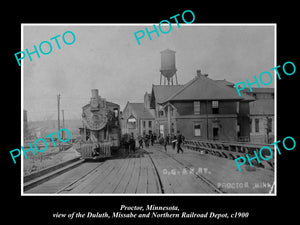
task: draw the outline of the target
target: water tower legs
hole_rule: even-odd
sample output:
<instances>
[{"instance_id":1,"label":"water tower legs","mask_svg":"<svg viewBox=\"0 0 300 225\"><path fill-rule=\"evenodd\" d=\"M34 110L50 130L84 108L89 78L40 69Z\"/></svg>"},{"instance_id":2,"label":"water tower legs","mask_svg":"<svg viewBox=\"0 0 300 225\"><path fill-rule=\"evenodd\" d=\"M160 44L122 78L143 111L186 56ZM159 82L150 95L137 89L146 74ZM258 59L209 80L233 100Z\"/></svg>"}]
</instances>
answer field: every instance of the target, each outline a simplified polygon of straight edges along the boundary
<instances>
[{"instance_id":1,"label":"water tower legs","mask_svg":"<svg viewBox=\"0 0 300 225\"><path fill-rule=\"evenodd\" d=\"M162 85L162 76L164 80L164 85L174 85L175 82L175 85L178 85L177 73L173 74L176 76L170 77L169 80L167 77L163 76L163 75L161 72L160 79L160 85ZM174 77L175 77L175 81L174 82Z\"/></svg>"},{"instance_id":2,"label":"water tower legs","mask_svg":"<svg viewBox=\"0 0 300 225\"><path fill-rule=\"evenodd\" d=\"M178 73L175 73L176 83L176 85L178 85L177 74Z\"/></svg>"}]
</instances>

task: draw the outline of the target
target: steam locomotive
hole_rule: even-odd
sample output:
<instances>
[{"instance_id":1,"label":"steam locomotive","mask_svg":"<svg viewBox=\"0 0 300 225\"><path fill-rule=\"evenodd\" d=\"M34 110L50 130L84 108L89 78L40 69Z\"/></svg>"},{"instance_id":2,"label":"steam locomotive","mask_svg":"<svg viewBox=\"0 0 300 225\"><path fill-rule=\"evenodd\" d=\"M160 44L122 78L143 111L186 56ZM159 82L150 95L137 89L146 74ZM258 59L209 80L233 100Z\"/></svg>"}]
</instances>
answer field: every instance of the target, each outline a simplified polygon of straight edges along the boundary
<instances>
[{"instance_id":1,"label":"steam locomotive","mask_svg":"<svg viewBox=\"0 0 300 225\"><path fill-rule=\"evenodd\" d=\"M117 152L120 147L121 130L120 117L120 107L118 104L107 101L103 98L98 95L98 89L92 89L92 96L89 104L82 107L82 114L83 128L80 129L80 133L82 137L82 141L81 141L77 150L81 155L81 157L86 159L91 158L106 158Z\"/></svg>"}]
</instances>

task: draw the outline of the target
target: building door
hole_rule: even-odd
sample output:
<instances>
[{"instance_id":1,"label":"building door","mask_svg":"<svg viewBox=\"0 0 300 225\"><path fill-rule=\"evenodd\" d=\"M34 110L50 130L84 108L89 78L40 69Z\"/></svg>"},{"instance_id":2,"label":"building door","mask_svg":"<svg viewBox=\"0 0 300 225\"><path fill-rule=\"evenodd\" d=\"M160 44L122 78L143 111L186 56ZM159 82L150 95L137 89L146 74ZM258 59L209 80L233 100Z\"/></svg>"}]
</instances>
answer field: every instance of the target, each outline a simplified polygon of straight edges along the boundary
<instances>
[{"instance_id":1,"label":"building door","mask_svg":"<svg viewBox=\"0 0 300 225\"><path fill-rule=\"evenodd\" d=\"M213 140L219 140L219 128L218 127L214 127L213 130Z\"/></svg>"}]
</instances>

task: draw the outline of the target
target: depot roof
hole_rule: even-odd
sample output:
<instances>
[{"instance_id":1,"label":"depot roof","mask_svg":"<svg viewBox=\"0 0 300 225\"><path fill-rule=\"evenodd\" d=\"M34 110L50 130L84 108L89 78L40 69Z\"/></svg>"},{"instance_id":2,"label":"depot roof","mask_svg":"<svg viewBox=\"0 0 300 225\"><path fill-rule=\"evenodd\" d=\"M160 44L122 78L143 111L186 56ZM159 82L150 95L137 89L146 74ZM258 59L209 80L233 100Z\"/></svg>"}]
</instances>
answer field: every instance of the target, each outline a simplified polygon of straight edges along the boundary
<instances>
[{"instance_id":1,"label":"depot roof","mask_svg":"<svg viewBox=\"0 0 300 225\"><path fill-rule=\"evenodd\" d=\"M153 85L152 87L153 93L155 97L156 102L159 104L165 102L170 96L174 94L178 91L184 86L182 85Z\"/></svg>"},{"instance_id":2,"label":"depot roof","mask_svg":"<svg viewBox=\"0 0 300 225\"><path fill-rule=\"evenodd\" d=\"M200 74L202 75L198 75L190 81L181 87L171 88L169 97L165 98L165 95L161 102L162 103L169 101L192 100L235 100L250 101L254 101L255 99L249 95L243 94L239 96L235 88L230 87L222 82L218 82L209 78L208 76ZM155 95L156 98L159 95Z\"/></svg>"},{"instance_id":3,"label":"depot roof","mask_svg":"<svg viewBox=\"0 0 300 225\"><path fill-rule=\"evenodd\" d=\"M145 106L144 103L133 103L127 102L127 104L124 109L124 112L129 106L133 112L134 110L134 112L138 119L154 119L154 117L150 112Z\"/></svg>"}]
</instances>

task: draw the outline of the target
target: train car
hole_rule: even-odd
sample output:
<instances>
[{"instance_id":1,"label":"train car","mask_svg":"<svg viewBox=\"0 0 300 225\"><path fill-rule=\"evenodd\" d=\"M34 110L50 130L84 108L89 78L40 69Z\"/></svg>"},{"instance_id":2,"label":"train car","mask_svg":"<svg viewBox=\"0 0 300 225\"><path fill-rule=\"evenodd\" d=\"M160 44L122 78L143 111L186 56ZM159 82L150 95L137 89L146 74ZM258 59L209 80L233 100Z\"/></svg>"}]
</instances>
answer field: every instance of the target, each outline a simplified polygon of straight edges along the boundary
<instances>
[{"instance_id":1,"label":"train car","mask_svg":"<svg viewBox=\"0 0 300 225\"><path fill-rule=\"evenodd\" d=\"M80 133L82 137L82 140L79 145L77 149L78 152L81 153L82 158L86 159L93 158L93 159L100 158L105 158L110 157L118 151L120 147L121 130L120 121L120 107L118 104L110 102L105 99L100 97L97 89L92 89L92 96L89 104L82 107L82 116L83 128L80 129Z\"/></svg>"}]
</instances>

